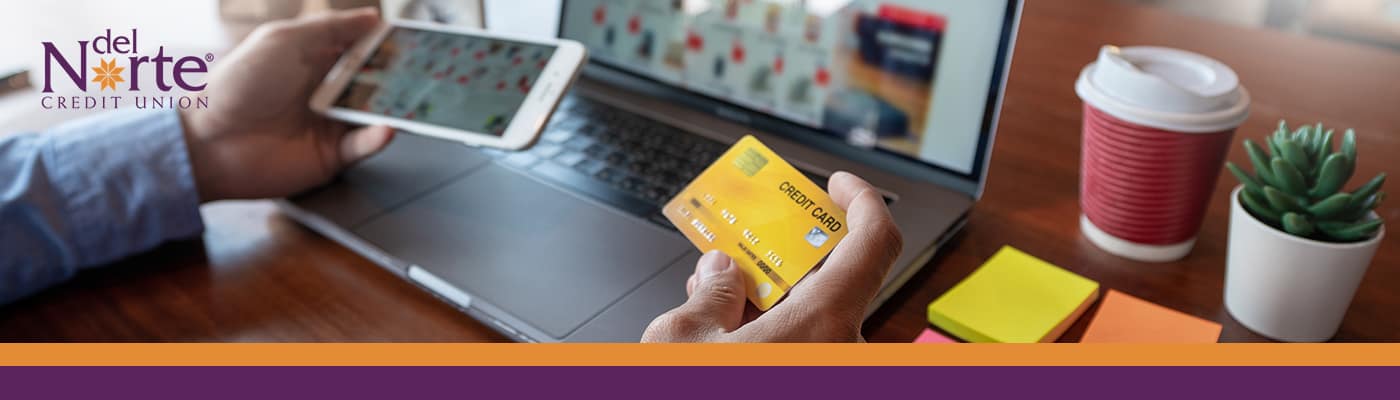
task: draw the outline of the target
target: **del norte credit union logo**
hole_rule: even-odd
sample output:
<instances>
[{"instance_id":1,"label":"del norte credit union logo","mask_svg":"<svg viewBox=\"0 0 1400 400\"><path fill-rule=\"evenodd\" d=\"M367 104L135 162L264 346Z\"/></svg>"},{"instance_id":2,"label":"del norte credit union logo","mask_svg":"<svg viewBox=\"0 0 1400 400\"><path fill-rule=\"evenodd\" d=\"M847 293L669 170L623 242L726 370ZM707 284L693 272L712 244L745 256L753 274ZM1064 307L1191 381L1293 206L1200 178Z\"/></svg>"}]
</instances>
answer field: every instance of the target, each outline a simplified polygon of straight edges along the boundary
<instances>
[{"instance_id":1,"label":"del norte credit union logo","mask_svg":"<svg viewBox=\"0 0 1400 400\"><path fill-rule=\"evenodd\" d=\"M42 42L44 58L44 72L42 93L49 94L65 83L69 83L86 95L46 95L41 97L41 106L45 109L117 109L125 100L138 109L183 109L208 107L208 97L201 94L206 85L202 80L214 55L174 57L165 54L165 47L160 45L153 55L143 54L139 46L137 29L132 28L129 34L113 34L111 28L89 40L79 40L73 45L65 47L51 42ZM143 82L142 72L152 69L155 82ZM140 91L153 88L163 95L143 95ZM177 89L189 94L171 95Z\"/></svg>"}]
</instances>

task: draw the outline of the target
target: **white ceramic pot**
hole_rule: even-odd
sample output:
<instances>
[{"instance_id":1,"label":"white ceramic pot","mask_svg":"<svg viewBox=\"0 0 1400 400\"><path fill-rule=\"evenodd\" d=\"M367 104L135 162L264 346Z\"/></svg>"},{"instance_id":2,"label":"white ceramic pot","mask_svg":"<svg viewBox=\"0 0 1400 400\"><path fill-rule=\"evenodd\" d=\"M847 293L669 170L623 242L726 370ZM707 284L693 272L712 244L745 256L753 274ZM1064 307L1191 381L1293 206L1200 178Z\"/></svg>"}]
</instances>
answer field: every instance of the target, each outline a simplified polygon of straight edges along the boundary
<instances>
[{"instance_id":1,"label":"white ceramic pot","mask_svg":"<svg viewBox=\"0 0 1400 400\"><path fill-rule=\"evenodd\" d=\"M1244 209L1238 198L1243 186L1237 186L1231 194L1231 208L1225 291L1225 304L1232 316L1252 331L1277 340L1295 342L1319 342L1328 340L1335 334L1370 263L1384 235L1384 226L1368 241L1353 243L1329 243L1296 237L1259 221Z\"/></svg>"}]
</instances>

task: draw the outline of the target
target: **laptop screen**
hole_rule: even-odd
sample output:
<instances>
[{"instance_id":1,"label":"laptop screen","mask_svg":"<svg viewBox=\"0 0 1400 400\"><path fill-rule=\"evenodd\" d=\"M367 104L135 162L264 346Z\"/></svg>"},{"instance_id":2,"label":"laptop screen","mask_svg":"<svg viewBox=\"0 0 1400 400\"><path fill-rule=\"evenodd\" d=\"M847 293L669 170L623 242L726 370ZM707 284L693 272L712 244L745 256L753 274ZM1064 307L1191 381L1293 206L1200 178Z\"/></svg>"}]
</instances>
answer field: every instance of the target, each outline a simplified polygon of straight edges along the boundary
<instances>
[{"instance_id":1,"label":"laptop screen","mask_svg":"<svg viewBox=\"0 0 1400 400\"><path fill-rule=\"evenodd\" d=\"M560 36L585 43L593 61L790 122L856 147L922 161L966 177L979 178L982 148L988 144L1010 28L1012 13L1007 0L577 0L567 0L562 11Z\"/></svg>"}]
</instances>

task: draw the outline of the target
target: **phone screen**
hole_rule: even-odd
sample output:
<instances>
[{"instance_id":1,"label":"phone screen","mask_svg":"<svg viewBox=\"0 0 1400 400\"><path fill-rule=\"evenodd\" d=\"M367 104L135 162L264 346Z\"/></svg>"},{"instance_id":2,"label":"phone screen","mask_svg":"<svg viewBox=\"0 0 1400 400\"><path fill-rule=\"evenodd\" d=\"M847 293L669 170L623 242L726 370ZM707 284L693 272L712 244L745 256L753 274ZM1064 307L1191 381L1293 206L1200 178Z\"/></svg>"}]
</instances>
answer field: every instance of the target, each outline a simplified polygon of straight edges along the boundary
<instances>
[{"instance_id":1,"label":"phone screen","mask_svg":"<svg viewBox=\"0 0 1400 400\"><path fill-rule=\"evenodd\" d=\"M463 130L501 136L546 65L554 50L552 46L449 33L394 27L355 74L335 102L336 107L350 109Z\"/></svg>"}]
</instances>

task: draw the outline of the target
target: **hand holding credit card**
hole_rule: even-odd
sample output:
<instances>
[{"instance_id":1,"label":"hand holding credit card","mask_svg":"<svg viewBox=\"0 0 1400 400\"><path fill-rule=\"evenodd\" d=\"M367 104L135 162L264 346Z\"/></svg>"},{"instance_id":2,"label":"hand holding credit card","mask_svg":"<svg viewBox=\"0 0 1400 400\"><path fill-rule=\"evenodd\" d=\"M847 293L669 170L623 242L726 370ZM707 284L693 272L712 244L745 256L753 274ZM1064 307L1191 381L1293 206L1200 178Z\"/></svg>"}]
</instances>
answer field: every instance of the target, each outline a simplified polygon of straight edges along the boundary
<instances>
[{"instance_id":1,"label":"hand holding credit card","mask_svg":"<svg viewBox=\"0 0 1400 400\"><path fill-rule=\"evenodd\" d=\"M744 273L749 284L746 290L747 297L760 310L768 310L827 255L847 234L845 211L814 183L752 136L745 136L704 171L664 207L663 214L702 251L719 250L729 255Z\"/></svg>"}]
</instances>

